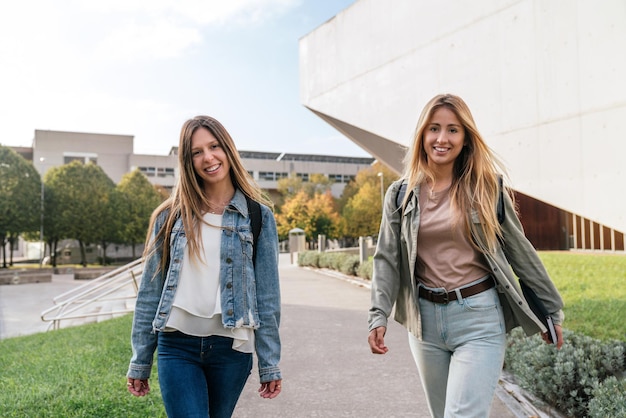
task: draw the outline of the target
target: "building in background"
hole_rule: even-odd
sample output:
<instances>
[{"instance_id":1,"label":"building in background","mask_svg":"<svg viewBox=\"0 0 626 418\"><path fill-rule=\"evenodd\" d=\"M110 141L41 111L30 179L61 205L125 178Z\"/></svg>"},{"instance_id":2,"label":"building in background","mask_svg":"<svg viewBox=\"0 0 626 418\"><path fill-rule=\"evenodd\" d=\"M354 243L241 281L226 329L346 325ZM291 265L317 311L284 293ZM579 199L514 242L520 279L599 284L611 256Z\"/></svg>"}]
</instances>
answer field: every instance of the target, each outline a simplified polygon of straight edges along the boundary
<instances>
[{"instance_id":1,"label":"building in background","mask_svg":"<svg viewBox=\"0 0 626 418\"><path fill-rule=\"evenodd\" d=\"M40 130L36 130L32 147L10 147L26 159L32 162L39 173L44 174L51 168L56 167L78 160L86 163L91 162L99 165L115 184L119 183L123 175L136 169L145 174L150 182L171 191L175 185L178 174L177 162L178 156L178 147L172 147L168 155L146 155L133 153L134 136ZM370 167L375 160L371 158L249 151L239 151L244 166L263 189L267 190L272 197L278 197L277 187L279 180L290 176L297 176L307 182L312 174L323 174L334 181L331 187L331 193L336 197L340 196L346 184L355 177L359 171ZM27 257L31 254L42 254L38 243L27 243L21 240L14 249L14 258ZM76 244L72 243L60 243L60 255L68 260L74 260ZM107 249L107 255L113 258L127 257L128 248L113 245ZM94 261L99 251L95 246L87 250L93 255L89 261Z\"/></svg>"},{"instance_id":2,"label":"building in background","mask_svg":"<svg viewBox=\"0 0 626 418\"><path fill-rule=\"evenodd\" d=\"M349 7L300 40L300 97L305 106L392 169L399 172L421 110L428 100L438 93L452 93L463 97L470 107L481 133L507 166L511 183L517 194L522 222L531 241L539 249L580 249L624 251L624 233L626 229L626 195L622 192L626 179L625 159L626 145L622 121L626 120L626 55L617 51L626 51L626 3L622 0L586 1L486 0L475 2L448 0L437 2L406 0L358 0Z\"/></svg>"},{"instance_id":3,"label":"building in background","mask_svg":"<svg viewBox=\"0 0 626 418\"><path fill-rule=\"evenodd\" d=\"M26 147L11 147L17 152L33 163L37 171L43 174L51 168L63 165L75 160L96 163L117 184L125 174L138 168L149 180L152 184L161 186L171 191L175 184L178 173L177 163L178 147L172 147L168 155L133 154L133 136L36 130L32 148ZM308 181L312 174L322 174L334 181L330 191L335 197L339 197L347 183L354 178L359 171L368 168L374 162L374 158L268 152L250 151L239 151L245 167L262 188L272 193L277 191L278 180L294 175Z\"/></svg>"}]
</instances>

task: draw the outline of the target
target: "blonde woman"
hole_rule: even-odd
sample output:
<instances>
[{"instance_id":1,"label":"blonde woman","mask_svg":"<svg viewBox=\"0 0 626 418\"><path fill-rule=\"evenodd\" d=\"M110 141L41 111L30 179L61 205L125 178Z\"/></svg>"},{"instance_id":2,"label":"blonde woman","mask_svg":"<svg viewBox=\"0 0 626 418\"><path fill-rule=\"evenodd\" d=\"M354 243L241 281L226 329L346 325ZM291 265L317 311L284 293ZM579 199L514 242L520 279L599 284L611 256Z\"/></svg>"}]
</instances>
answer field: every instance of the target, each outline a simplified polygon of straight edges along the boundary
<instances>
[{"instance_id":1,"label":"blonde woman","mask_svg":"<svg viewBox=\"0 0 626 418\"><path fill-rule=\"evenodd\" d=\"M408 329L409 342L427 398L432 417L488 417L491 404L503 363L506 332L521 325L528 335L541 331L547 342L546 327L533 313L524 298L514 272L540 297L554 321L558 348L562 345L562 300L531 244L525 236L509 193L499 193L499 163L479 133L468 107L460 97L446 94L436 96L427 103L419 119L413 143L408 154L403 178L391 185L386 194L379 238L374 259L368 343L373 354L385 354L388 350L384 340L388 319L395 304L395 319ZM499 220L496 208L503 195L504 219ZM399 199L403 182L406 186L403 199Z\"/></svg>"},{"instance_id":2,"label":"blonde woman","mask_svg":"<svg viewBox=\"0 0 626 418\"><path fill-rule=\"evenodd\" d=\"M231 416L252 368L252 354L256 352L261 383L260 396L274 399L281 391L281 373L279 367L281 348L279 335L280 299L278 268L278 239L270 201L266 199L244 168L232 139L224 127L216 119L206 116L198 116L185 122L180 133L178 162L180 175L174 194L154 211L146 243L144 270L137 299L131 339L133 354L127 375L128 390L137 397L148 394L154 352L158 349L158 368L160 388L168 417L200 417L223 418ZM260 232L255 242L251 223L253 202L260 211Z\"/></svg>"}]
</instances>

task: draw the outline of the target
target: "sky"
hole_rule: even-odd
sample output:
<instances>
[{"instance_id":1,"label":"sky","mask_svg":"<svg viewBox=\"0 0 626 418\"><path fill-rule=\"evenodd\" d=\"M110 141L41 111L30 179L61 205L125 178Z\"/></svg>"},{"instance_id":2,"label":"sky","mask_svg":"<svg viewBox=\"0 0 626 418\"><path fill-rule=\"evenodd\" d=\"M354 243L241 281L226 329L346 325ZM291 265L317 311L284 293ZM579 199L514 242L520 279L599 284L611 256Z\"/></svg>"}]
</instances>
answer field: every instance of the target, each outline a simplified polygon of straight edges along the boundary
<instances>
[{"instance_id":1,"label":"sky","mask_svg":"<svg viewBox=\"0 0 626 418\"><path fill-rule=\"evenodd\" d=\"M51 130L128 135L134 136L134 153L165 155L178 141L181 126L185 120L200 114L213 116L222 122L240 150L362 156L369 155L302 105L299 98L298 40L352 4L354 0L75 0L22 0L2 3L0 7L0 145L31 146L35 130Z\"/></svg>"}]
</instances>

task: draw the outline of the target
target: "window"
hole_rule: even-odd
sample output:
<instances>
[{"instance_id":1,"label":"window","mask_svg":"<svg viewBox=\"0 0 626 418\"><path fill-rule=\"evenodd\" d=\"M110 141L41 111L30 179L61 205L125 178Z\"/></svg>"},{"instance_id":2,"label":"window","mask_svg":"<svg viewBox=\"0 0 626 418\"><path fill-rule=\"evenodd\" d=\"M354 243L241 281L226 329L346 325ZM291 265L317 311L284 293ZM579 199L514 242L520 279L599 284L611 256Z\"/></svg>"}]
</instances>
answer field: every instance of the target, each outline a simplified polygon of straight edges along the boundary
<instances>
[{"instance_id":1,"label":"window","mask_svg":"<svg viewBox=\"0 0 626 418\"><path fill-rule=\"evenodd\" d=\"M329 174L328 176L329 180L330 180L336 183L340 183L343 181L342 176L341 174Z\"/></svg>"},{"instance_id":2,"label":"window","mask_svg":"<svg viewBox=\"0 0 626 418\"><path fill-rule=\"evenodd\" d=\"M156 171L155 167L139 167L139 170L144 174L149 177L154 177L156 172Z\"/></svg>"},{"instance_id":3,"label":"window","mask_svg":"<svg viewBox=\"0 0 626 418\"><path fill-rule=\"evenodd\" d=\"M173 177L174 175L174 169L172 168L168 168L160 167L156 169L157 173L157 176L160 177Z\"/></svg>"},{"instance_id":4,"label":"window","mask_svg":"<svg viewBox=\"0 0 626 418\"><path fill-rule=\"evenodd\" d=\"M66 152L64 155L64 164L70 163L74 161L79 161L85 164L90 162L96 164L97 164L97 154L89 153L81 153Z\"/></svg>"},{"instance_id":5,"label":"window","mask_svg":"<svg viewBox=\"0 0 626 418\"><path fill-rule=\"evenodd\" d=\"M309 180L309 173L296 173L296 176L302 180L304 182L308 182Z\"/></svg>"}]
</instances>

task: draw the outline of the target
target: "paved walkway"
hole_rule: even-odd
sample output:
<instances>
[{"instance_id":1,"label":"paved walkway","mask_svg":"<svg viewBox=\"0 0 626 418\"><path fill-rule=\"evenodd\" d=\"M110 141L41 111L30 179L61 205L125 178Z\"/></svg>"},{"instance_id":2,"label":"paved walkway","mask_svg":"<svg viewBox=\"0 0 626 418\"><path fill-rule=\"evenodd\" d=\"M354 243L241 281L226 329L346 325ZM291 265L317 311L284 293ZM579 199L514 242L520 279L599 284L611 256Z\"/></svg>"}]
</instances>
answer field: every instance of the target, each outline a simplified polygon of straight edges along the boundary
<instances>
[{"instance_id":1,"label":"paved walkway","mask_svg":"<svg viewBox=\"0 0 626 418\"><path fill-rule=\"evenodd\" d=\"M235 412L235 418L296 417L336 417L383 418L404 417L425 418L430 417L415 364L409 349L405 328L390 320L386 340L390 352L380 357L370 353L367 341L367 315L370 299L369 288L313 271L289 265L289 258L281 256L281 286L283 309L281 332L283 343L283 357L281 366L283 373L283 393L272 401L262 399L255 393L259 386L257 371L253 371ZM516 417L500 399L495 398L490 418L512 418Z\"/></svg>"},{"instance_id":2,"label":"paved walkway","mask_svg":"<svg viewBox=\"0 0 626 418\"><path fill-rule=\"evenodd\" d=\"M385 341L391 350L384 356L376 356L370 353L367 341L367 311L369 307L369 288L318 272L300 268L289 264L289 254L282 254L280 267L283 310L281 328L283 355L281 366L283 373L283 391L278 398L271 400L261 399L256 392L259 386L256 367L246 386L234 414L235 418L253 418L278 417L301 418L309 417L410 418L429 417L423 392L416 368L408 347L406 330L391 320ZM40 312L51 306L53 297L83 283L70 280L55 280L47 283L0 286L0 337L4 338L43 331L47 326L39 320ZM496 396L490 418L519 418Z\"/></svg>"}]
</instances>

